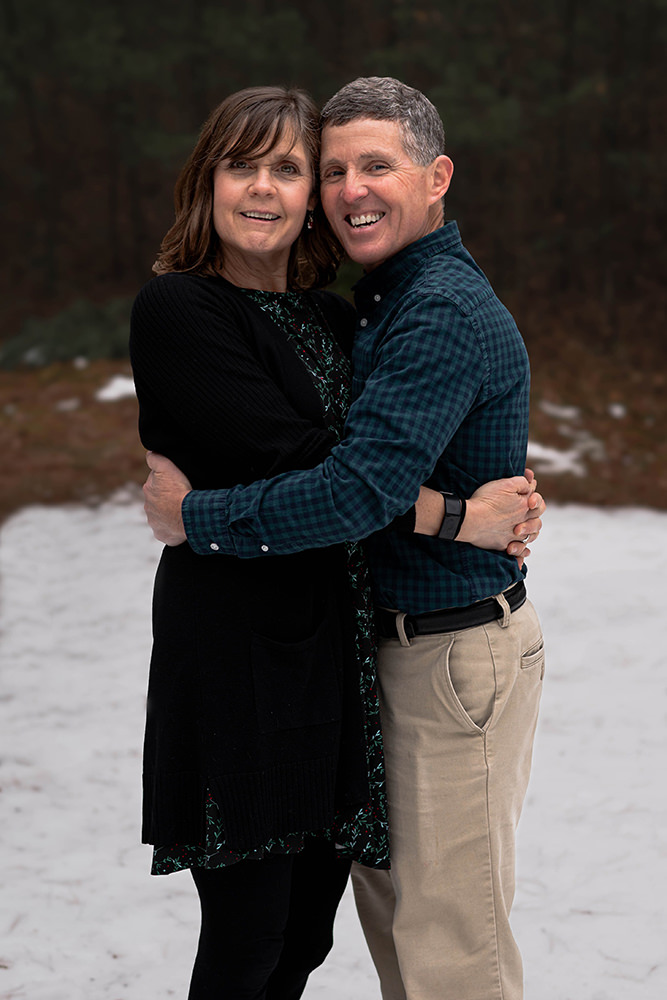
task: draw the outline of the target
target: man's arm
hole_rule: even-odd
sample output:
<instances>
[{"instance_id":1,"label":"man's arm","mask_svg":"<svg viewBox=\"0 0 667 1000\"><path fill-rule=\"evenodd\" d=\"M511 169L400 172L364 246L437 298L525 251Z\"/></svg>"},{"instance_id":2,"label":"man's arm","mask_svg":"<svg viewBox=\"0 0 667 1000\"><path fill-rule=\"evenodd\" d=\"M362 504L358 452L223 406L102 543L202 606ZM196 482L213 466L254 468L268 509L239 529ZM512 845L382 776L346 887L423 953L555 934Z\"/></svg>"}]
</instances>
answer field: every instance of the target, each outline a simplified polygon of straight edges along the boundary
<instances>
[{"instance_id":1,"label":"man's arm","mask_svg":"<svg viewBox=\"0 0 667 1000\"><path fill-rule=\"evenodd\" d=\"M443 296L430 296L426 310L422 291L403 297L400 315L373 354L373 368L366 373L357 347L358 372L364 377L363 389L349 411L344 439L320 466L221 492L188 494L183 503L184 524L190 545L201 554L211 551L250 557L290 552L363 538L385 526L416 501L421 483L429 481L439 458L467 415L487 397L487 361L470 318ZM516 458L521 454L520 434L514 447Z\"/></svg>"},{"instance_id":2,"label":"man's arm","mask_svg":"<svg viewBox=\"0 0 667 1000\"><path fill-rule=\"evenodd\" d=\"M229 490L186 493L182 505L185 529L192 548L201 553L219 552L248 557L296 551L361 538L389 523L417 499L420 483L428 480L442 452L470 409L479 400L486 364L469 323L447 300L437 300L425 318L421 298L413 295L412 305L403 303L402 316L383 345L361 393L350 410L345 438L322 464L313 469L289 473ZM528 495L522 496L513 524L523 520L529 509Z\"/></svg>"},{"instance_id":3,"label":"man's arm","mask_svg":"<svg viewBox=\"0 0 667 1000\"><path fill-rule=\"evenodd\" d=\"M527 469L525 477L517 477L491 482L480 487L467 502L465 515L457 540L468 542L479 547L500 550L505 548L509 555L524 557L530 552L525 546L537 538L542 525L541 515L545 507L542 497L535 491L533 473ZM192 488L187 478L168 458L149 451L146 462L151 470L143 488L145 501L144 507L149 525L157 539L170 546L176 546L187 540L182 517L182 503ZM444 514L444 503L442 494L422 486L416 505L415 532L434 536L439 533ZM517 517L527 518L516 524Z\"/></svg>"}]
</instances>

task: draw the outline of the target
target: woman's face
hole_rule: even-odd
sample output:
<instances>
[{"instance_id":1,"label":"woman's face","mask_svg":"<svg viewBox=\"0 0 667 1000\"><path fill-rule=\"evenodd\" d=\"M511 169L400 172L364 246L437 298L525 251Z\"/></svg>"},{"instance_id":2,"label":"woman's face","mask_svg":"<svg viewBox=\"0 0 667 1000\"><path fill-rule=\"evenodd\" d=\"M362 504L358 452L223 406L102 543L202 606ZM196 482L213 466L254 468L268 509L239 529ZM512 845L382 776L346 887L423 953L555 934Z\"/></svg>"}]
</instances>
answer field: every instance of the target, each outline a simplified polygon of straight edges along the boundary
<instances>
[{"instance_id":1,"label":"woman's face","mask_svg":"<svg viewBox=\"0 0 667 1000\"><path fill-rule=\"evenodd\" d=\"M278 142L270 152L264 155L225 159L216 167L213 177L213 225L223 247L223 275L241 286L251 278L256 280L248 287L261 287L256 279L268 273L275 275L282 270L286 273L290 249L302 230L307 209L315 206L312 165L301 139L295 145L287 139Z\"/></svg>"}]
</instances>

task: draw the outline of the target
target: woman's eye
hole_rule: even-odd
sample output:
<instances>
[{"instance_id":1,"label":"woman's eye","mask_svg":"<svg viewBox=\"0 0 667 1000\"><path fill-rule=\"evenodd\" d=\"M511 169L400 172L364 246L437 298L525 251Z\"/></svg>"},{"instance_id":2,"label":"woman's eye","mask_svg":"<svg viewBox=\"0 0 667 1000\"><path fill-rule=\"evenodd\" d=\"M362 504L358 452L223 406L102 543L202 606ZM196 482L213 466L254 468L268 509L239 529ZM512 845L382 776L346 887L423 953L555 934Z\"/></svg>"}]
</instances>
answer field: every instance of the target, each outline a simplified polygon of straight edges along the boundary
<instances>
[{"instance_id":1,"label":"woman's eye","mask_svg":"<svg viewBox=\"0 0 667 1000\"><path fill-rule=\"evenodd\" d=\"M248 167L248 162L241 160L233 160L235 161L230 161L229 166L232 169L243 169Z\"/></svg>"},{"instance_id":2,"label":"woman's eye","mask_svg":"<svg viewBox=\"0 0 667 1000\"><path fill-rule=\"evenodd\" d=\"M280 167L280 172L285 174L292 175L296 174L298 172L296 167L292 164L282 164Z\"/></svg>"}]
</instances>

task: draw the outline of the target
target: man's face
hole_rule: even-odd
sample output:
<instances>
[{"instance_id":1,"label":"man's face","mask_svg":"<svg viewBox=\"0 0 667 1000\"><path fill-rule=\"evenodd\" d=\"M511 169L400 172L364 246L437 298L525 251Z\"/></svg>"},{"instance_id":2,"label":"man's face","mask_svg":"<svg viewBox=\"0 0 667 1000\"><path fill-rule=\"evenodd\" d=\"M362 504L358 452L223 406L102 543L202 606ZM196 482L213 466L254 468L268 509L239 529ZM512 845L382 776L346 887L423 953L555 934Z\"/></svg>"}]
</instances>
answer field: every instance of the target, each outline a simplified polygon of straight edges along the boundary
<instances>
[{"instance_id":1,"label":"man's face","mask_svg":"<svg viewBox=\"0 0 667 1000\"><path fill-rule=\"evenodd\" d=\"M403 148L401 129L399 123L369 119L360 119L341 126L326 126L323 131L320 170L322 204L333 230L350 257L367 271L373 270L400 250L441 226L441 199L449 184L454 165L443 155L425 167L414 164Z\"/></svg>"}]
</instances>

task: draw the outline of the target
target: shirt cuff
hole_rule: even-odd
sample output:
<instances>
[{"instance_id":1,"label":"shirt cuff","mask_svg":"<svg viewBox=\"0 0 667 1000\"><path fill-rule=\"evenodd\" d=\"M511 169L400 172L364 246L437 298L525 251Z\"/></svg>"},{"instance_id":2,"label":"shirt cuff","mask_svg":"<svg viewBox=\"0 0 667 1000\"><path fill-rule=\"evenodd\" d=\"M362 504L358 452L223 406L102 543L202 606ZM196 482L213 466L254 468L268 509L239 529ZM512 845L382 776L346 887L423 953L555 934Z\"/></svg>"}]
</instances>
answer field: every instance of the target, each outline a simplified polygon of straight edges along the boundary
<instances>
[{"instance_id":1,"label":"shirt cuff","mask_svg":"<svg viewBox=\"0 0 667 1000\"><path fill-rule=\"evenodd\" d=\"M396 531L402 534L412 535L415 531L416 519L416 506L414 505L404 513L395 517L387 526L388 530Z\"/></svg>"},{"instance_id":2,"label":"shirt cuff","mask_svg":"<svg viewBox=\"0 0 667 1000\"><path fill-rule=\"evenodd\" d=\"M236 554L234 544L228 528L228 490L192 490L184 498L182 504L182 514L184 527L188 543L195 553L202 555L223 554Z\"/></svg>"}]
</instances>

